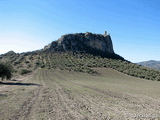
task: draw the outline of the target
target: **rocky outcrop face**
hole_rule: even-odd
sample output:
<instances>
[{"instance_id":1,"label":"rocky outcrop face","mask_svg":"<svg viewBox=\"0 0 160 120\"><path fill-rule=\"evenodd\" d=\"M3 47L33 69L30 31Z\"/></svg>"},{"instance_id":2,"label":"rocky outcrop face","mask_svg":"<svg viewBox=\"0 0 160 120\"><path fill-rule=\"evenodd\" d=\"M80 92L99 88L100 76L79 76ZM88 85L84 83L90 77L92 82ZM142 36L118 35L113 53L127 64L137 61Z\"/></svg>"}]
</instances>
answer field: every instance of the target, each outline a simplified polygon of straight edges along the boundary
<instances>
[{"instance_id":1,"label":"rocky outcrop face","mask_svg":"<svg viewBox=\"0 0 160 120\"><path fill-rule=\"evenodd\" d=\"M66 51L81 52L90 53L95 55L99 55L104 57L108 57L112 55L112 56L117 54L114 53L112 41L110 35L94 34L87 32L86 33L82 33L70 34L64 35L56 41L54 41L50 44L44 47L43 51L53 52L56 51L62 51L60 52Z\"/></svg>"}]
</instances>

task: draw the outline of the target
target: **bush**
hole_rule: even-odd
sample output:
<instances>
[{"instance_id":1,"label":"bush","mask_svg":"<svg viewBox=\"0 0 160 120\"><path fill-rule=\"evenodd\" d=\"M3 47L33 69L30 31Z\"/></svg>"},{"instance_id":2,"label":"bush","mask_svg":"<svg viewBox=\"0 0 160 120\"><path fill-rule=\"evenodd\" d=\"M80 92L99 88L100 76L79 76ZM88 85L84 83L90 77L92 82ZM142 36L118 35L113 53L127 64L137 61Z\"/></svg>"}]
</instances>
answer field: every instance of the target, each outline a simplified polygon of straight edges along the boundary
<instances>
[{"instance_id":1,"label":"bush","mask_svg":"<svg viewBox=\"0 0 160 120\"><path fill-rule=\"evenodd\" d=\"M29 61L25 61L26 64L31 62L29 62Z\"/></svg>"},{"instance_id":2,"label":"bush","mask_svg":"<svg viewBox=\"0 0 160 120\"><path fill-rule=\"evenodd\" d=\"M23 69L20 71L21 76L22 75L32 72L31 70Z\"/></svg>"},{"instance_id":3,"label":"bush","mask_svg":"<svg viewBox=\"0 0 160 120\"><path fill-rule=\"evenodd\" d=\"M0 76L3 82L4 79L6 79L8 80L12 78L12 74L13 68L11 64L9 63L0 63Z\"/></svg>"},{"instance_id":4,"label":"bush","mask_svg":"<svg viewBox=\"0 0 160 120\"><path fill-rule=\"evenodd\" d=\"M41 64L41 68L45 68L45 67L44 63L42 66Z\"/></svg>"},{"instance_id":5,"label":"bush","mask_svg":"<svg viewBox=\"0 0 160 120\"><path fill-rule=\"evenodd\" d=\"M160 76L157 76L156 79L158 81L160 81Z\"/></svg>"}]
</instances>

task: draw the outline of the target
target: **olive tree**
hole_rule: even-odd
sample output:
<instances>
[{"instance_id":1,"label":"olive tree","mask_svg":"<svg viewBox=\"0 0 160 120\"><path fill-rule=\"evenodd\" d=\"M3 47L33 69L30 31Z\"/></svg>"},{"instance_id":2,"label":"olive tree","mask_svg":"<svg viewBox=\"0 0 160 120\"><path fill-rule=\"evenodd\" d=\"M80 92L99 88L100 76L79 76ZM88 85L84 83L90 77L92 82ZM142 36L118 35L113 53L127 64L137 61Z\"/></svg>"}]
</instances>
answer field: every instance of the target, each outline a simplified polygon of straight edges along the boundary
<instances>
[{"instance_id":1,"label":"olive tree","mask_svg":"<svg viewBox=\"0 0 160 120\"><path fill-rule=\"evenodd\" d=\"M0 63L0 76L3 82L4 79L6 79L8 80L12 78L12 74L13 68L11 64L9 63Z\"/></svg>"}]
</instances>

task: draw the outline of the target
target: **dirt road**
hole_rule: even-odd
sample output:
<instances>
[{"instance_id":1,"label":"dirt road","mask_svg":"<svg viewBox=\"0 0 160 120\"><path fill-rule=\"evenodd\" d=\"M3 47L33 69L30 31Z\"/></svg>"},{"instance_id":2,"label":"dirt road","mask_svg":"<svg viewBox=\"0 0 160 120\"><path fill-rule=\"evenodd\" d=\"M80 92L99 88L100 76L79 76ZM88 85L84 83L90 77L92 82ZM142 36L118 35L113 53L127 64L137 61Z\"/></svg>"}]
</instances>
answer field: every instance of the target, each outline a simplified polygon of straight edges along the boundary
<instances>
[{"instance_id":1,"label":"dirt road","mask_svg":"<svg viewBox=\"0 0 160 120\"><path fill-rule=\"evenodd\" d=\"M17 81L9 82L5 82L2 84L0 84L0 120L127 120L127 119L131 120L136 118L149 120L150 119L157 120L160 114L160 97L159 90L160 82L151 81L143 80L127 76L120 73L116 71L109 69L96 69L101 74L93 75L82 73L71 72L54 70L45 70L41 69L34 74L27 76L22 79L17 79Z\"/></svg>"}]
</instances>

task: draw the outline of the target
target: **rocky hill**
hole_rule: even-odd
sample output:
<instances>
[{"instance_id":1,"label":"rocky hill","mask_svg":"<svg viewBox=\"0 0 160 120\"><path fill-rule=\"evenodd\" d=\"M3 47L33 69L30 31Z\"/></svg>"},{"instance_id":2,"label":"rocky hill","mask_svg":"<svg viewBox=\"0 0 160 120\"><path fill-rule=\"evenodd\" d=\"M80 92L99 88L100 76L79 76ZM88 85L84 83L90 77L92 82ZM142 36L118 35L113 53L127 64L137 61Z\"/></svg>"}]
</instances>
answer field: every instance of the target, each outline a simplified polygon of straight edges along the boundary
<instances>
[{"instance_id":1,"label":"rocky hill","mask_svg":"<svg viewBox=\"0 0 160 120\"><path fill-rule=\"evenodd\" d=\"M44 47L43 49L31 52L22 53L18 54L12 51L9 51L8 53L0 55L0 62L9 62L13 64L14 70L13 72L16 74L21 74L27 71L33 71L39 68L43 69L55 69L71 71L91 73L96 73L93 68L111 68L123 73L129 75L150 80L155 80L160 81L160 71L148 68L135 64L132 63L126 60L122 57L114 53L112 42L110 35L94 34L90 33L86 32L88 33L84 33L70 34L64 35L56 41L54 41L50 44Z\"/></svg>"},{"instance_id":2,"label":"rocky hill","mask_svg":"<svg viewBox=\"0 0 160 120\"><path fill-rule=\"evenodd\" d=\"M160 61L151 60L149 61L140 62L137 64L141 65L151 68L155 69L160 70Z\"/></svg>"},{"instance_id":3,"label":"rocky hill","mask_svg":"<svg viewBox=\"0 0 160 120\"><path fill-rule=\"evenodd\" d=\"M69 51L83 53L87 53L100 56L103 57L111 58L115 59L119 59L124 60L122 57L114 53L113 46L111 36L106 34L102 35L103 34L95 34L88 32L85 33L67 34L62 36L56 41L54 41L48 45L44 47L43 52L56 52L56 51L60 52Z\"/></svg>"}]
</instances>

